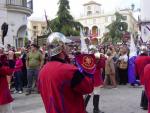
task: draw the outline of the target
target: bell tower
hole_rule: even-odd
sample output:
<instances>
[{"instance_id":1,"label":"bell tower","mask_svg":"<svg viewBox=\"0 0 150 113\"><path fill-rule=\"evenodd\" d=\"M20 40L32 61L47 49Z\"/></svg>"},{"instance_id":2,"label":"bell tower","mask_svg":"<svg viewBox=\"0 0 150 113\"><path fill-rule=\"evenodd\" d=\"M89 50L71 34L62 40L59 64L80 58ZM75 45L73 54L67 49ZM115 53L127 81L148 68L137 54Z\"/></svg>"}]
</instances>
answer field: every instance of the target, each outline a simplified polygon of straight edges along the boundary
<instances>
[{"instance_id":1,"label":"bell tower","mask_svg":"<svg viewBox=\"0 0 150 113\"><path fill-rule=\"evenodd\" d=\"M89 2L84 4L83 7L84 5L84 15L88 16L99 15L101 14L101 4L97 3L94 1L89 1Z\"/></svg>"}]
</instances>

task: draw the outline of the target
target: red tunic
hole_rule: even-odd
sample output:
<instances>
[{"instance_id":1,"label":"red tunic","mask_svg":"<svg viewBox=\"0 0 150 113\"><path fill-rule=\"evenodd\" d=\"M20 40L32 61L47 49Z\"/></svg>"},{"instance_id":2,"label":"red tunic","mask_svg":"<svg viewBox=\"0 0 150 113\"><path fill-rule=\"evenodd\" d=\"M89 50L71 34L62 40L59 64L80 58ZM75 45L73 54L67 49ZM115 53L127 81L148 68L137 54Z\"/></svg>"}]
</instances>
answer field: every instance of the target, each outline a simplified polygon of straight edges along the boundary
<instances>
[{"instance_id":1,"label":"red tunic","mask_svg":"<svg viewBox=\"0 0 150 113\"><path fill-rule=\"evenodd\" d=\"M82 81L74 88L71 88L71 81L74 75L74 74L77 70L78 69L74 66L69 64L65 64L60 62L54 61L47 63L40 72L39 77L39 89L45 106L46 112L47 113L85 113L84 103L83 96L84 94L88 94L92 92L93 90L93 81L92 79L88 77L84 77Z\"/></svg>"},{"instance_id":2,"label":"red tunic","mask_svg":"<svg viewBox=\"0 0 150 113\"><path fill-rule=\"evenodd\" d=\"M98 60L98 61L96 65L96 70L94 74L94 87L98 87L103 84L102 74L101 71L105 66L105 61L106 59L102 57L99 59Z\"/></svg>"},{"instance_id":3,"label":"red tunic","mask_svg":"<svg viewBox=\"0 0 150 113\"><path fill-rule=\"evenodd\" d=\"M10 75L11 74L13 70L12 71L9 67L5 66L1 66L3 67L0 67L0 105L4 105L9 103L13 101L13 99L12 99L10 91L8 85L7 79L7 75Z\"/></svg>"},{"instance_id":4,"label":"red tunic","mask_svg":"<svg viewBox=\"0 0 150 113\"><path fill-rule=\"evenodd\" d=\"M148 56L138 56L135 61L135 65L136 71L137 74L135 75L138 75L140 79L141 84L144 85L144 80L143 76L144 72L144 67L148 64L150 63L150 57Z\"/></svg>"},{"instance_id":5,"label":"red tunic","mask_svg":"<svg viewBox=\"0 0 150 113\"><path fill-rule=\"evenodd\" d=\"M150 64L149 64L145 66L144 71L144 75L143 79L144 77L145 89L148 99L149 105L148 111L149 111L148 113L150 113L150 69Z\"/></svg>"}]
</instances>

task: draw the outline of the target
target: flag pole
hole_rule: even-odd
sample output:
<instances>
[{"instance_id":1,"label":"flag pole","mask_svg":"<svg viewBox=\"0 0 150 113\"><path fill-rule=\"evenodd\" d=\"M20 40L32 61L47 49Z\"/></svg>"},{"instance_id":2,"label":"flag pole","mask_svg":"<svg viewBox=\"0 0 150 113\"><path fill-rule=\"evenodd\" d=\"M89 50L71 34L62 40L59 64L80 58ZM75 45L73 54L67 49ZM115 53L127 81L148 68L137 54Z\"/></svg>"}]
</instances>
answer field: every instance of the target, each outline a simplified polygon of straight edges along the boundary
<instances>
[{"instance_id":1,"label":"flag pole","mask_svg":"<svg viewBox=\"0 0 150 113\"><path fill-rule=\"evenodd\" d=\"M48 19L46 13L46 11L44 10L46 22L47 23L47 27L50 33L51 32L52 33L53 32L51 28L50 27L50 23L49 25Z\"/></svg>"}]
</instances>

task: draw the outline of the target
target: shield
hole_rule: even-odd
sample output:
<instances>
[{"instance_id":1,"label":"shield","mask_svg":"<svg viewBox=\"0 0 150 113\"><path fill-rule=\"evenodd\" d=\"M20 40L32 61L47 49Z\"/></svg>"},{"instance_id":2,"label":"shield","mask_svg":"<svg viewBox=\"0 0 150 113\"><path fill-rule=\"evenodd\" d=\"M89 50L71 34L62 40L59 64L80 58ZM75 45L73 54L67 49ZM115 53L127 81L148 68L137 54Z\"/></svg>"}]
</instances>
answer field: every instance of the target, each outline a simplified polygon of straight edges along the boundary
<instances>
[{"instance_id":1,"label":"shield","mask_svg":"<svg viewBox=\"0 0 150 113\"><path fill-rule=\"evenodd\" d=\"M83 71L81 72L85 71L85 72L90 74L94 74L96 67L96 60L94 54L79 54L81 55L77 55L75 59L76 59L76 63L80 71Z\"/></svg>"}]
</instances>

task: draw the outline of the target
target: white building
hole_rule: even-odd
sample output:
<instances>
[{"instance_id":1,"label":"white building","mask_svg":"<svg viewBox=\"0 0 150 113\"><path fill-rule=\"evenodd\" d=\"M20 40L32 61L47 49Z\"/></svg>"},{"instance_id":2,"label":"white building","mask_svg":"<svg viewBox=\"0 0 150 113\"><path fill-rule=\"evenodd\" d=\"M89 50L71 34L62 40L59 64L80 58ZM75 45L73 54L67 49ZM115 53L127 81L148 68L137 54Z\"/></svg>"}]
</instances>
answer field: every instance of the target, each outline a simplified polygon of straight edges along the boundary
<instances>
[{"instance_id":1,"label":"white building","mask_svg":"<svg viewBox=\"0 0 150 113\"><path fill-rule=\"evenodd\" d=\"M5 38L5 45L8 44L10 44L16 47L21 47L25 44L23 43L24 41L25 36L26 38L27 21L27 17L30 16L33 12L33 1L31 0L0 0L0 28L5 21L8 25L8 32L6 37Z\"/></svg>"},{"instance_id":2,"label":"white building","mask_svg":"<svg viewBox=\"0 0 150 113\"><path fill-rule=\"evenodd\" d=\"M150 0L141 0L141 36L143 40L143 42L145 42L150 41L150 12L149 14L150 8L149 3L150 5Z\"/></svg>"},{"instance_id":3,"label":"white building","mask_svg":"<svg viewBox=\"0 0 150 113\"><path fill-rule=\"evenodd\" d=\"M105 13L104 12L101 7L102 5L93 1L91 1L83 5L84 7L84 14L78 19L76 19L80 22L81 22L85 29L85 33L86 35L91 34L94 36L99 37L103 37L104 33L108 32L109 31L105 28L115 20L115 12ZM125 21L128 25L128 31L134 33L138 31L137 22L137 21L134 17L132 13L132 10L130 9L126 9L122 10L117 11L124 16L126 20Z\"/></svg>"},{"instance_id":4,"label":"white building","mask_svg":"<svg viewBox=\"0 0 150 113\"><path fill-rule=\"evenodd\" d=\"M37 36L41 36L45 34L47 30L47 24L45 18L34 18L32 19L33 18L29 19L28 24L28 37L31 41L35 41L33 40L37 39Z\"/></svg>"}]
</instances>

